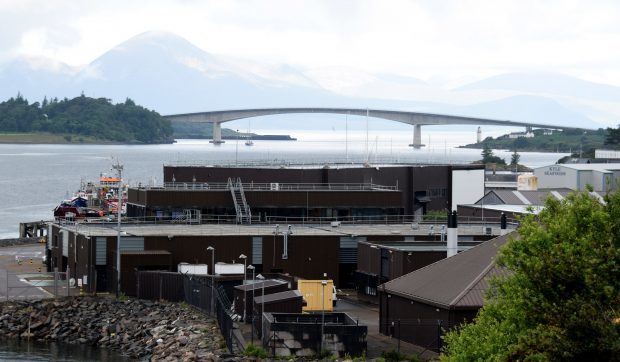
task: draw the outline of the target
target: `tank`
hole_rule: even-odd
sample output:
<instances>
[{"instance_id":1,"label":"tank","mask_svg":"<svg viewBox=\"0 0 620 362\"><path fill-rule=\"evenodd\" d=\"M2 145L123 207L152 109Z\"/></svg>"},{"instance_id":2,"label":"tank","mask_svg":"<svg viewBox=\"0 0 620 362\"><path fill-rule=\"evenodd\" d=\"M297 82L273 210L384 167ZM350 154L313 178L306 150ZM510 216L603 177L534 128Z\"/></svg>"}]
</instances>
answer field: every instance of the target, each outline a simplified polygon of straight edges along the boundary
<instances>
[{"instance_id":1,"label":"tank","mask_svg":"<svg viewBox=\"0 0 620 362\"><path fill-rule=\"evenodd\" d=\"M179 273L196 275L208 275L208 265L206 264L191 264L183 262L178 264L178 271Z\"/></svg>"},{"instance_id":2,"label":"tank","mask_svg":"<svg viewBox=\"0 0 620 362\"><path fill-rule=\"evenodd\" d=\"M240 263L233 264L229 264L219 262L215 264L215 274L222 275L235 275L244 274L244 264L238 264Z\"/></svg>"}]
</instances>

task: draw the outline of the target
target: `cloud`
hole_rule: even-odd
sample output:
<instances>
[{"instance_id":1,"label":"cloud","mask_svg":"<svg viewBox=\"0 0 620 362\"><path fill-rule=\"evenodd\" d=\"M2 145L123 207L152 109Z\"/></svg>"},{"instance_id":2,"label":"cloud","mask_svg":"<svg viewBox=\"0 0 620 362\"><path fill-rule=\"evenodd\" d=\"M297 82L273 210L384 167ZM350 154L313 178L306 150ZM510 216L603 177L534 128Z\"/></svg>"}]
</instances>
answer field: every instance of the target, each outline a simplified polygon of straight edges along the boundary
<instances>
[{"instance_id":1,"label":"cloud","mask_svg":"<svg viewBox=\"0 0 620 362\"><path fill-rule=\"evenodd\" d=\"M256 62L288 64L306 69L329 67L353 67L364 72L400 74L425 79L439 76L448 79L482 77L508 71L560 71L573 75L620 84L620 24L617 20L620 5L618 1L536 0L409 1L401 0L336 1L322 0L246 0L213 1L191 0L151 0L91 2L26 0L4 0L0 5L0 22L4 25L0 37L0 58L6 59L16 54L29 54L51 56L72 65L89 63L107 50L134 35L155 29L177 33L211 53L250 59Z\"/></svg>"}]
</instances>

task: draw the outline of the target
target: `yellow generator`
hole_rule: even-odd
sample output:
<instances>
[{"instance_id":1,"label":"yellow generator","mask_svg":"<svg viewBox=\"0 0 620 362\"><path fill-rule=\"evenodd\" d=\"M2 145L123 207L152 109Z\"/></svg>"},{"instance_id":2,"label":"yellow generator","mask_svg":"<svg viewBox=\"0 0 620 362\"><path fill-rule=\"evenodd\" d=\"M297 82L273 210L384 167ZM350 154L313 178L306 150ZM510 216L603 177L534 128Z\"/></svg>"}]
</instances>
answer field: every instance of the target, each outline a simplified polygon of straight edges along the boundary
<instances>
[{"instance_id":1,"label":"yellow generator","mask_svg":"<svg viewBox=\"0 0 620 362\"><path fill-rule=\"evenodd\" d=\"M335 288L333 284L333 280L298 280L298 288L306 304L302 309L305 312L327 311L329 312L333 311L333 307L336 301Z\"/></svg>"}]
</instances>

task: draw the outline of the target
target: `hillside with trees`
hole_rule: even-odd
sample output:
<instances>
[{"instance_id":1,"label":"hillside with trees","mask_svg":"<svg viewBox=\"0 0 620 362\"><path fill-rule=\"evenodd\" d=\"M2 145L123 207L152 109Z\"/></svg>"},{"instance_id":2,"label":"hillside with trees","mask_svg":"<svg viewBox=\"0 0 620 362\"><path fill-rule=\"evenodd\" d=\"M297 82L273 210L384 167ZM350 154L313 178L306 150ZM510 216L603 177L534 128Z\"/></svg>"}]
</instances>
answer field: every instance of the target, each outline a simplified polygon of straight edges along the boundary
<instances>
[{"instance_id":1,"label":"hillside with trees","mask_svg":"<svg viewBox=\"0 0 620 362\"><path fill-rule=\"evenodd\" d=\"M41 103L37 102L31 103L19 94L0 104L0 133L9 134L21 134L62 135L67 142L82 142L86 139L92 142L137 143L171 143L173 131L170 122L157 113L135 104L131 99L127 98L124 103L112 104L110 100L105 98L93 98L82 95L72 99L44 99Z\"/></svg>"},{"instance_id":2,"label":"hillside with trees","mask_svg":"<svg viewBox=\"0 0 620 362\"><path fill-rule=\"evenodd\" d=\"M551 134L546 134L545 130L539 129L533 130L534 137L528 138L522 137L512 138L508 135L503 135L496 138L490 137L485 138L482 142L461 146L464 148L475 148L482 149L487 145L493 149L497 149L516 150L524 152L569 152L574 153L585 152L595 148L604 148L606 143L606 136L610 129L601 129L594 131L568 130L562 131L555 131Z\"/></svg>"}]
</instances>

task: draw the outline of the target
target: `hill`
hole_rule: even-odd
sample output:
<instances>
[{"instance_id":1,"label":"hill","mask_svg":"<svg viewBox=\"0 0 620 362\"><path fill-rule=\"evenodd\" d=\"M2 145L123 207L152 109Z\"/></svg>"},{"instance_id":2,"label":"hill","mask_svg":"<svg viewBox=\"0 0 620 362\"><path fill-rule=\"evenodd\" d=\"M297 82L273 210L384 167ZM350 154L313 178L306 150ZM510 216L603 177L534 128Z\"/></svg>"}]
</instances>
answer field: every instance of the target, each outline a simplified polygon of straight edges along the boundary
<instances>
[{"instance_id":1,"label":"hill","mask_svg":"<svg viewBox=\"0 0 620 362\"><path fill-rule=\"evenodd\" d=\"M551 135L545 133L541 128L533 131L534 137L530 138L520 137L511 139L509 135L503 135L496 138L488 137L481 142L462 146L462 148L466 148L483 149L486 144L493 149L499 149L514 150L530 152L556 152L577 153L581 150L584 152L597 148L604 148L606 132L603 128L593 132L570 131L554 131Z\"/></svg>"},{"instance_id":2,"label":"hill","mask_svg":"<svg viewBox=\"0 0 620 362\"><path fill-rule=\"evenodd\" d=\"M42 103L35 102L30 104L27 99L19 95L0 104L0 132L7 133L47 133L57 135L63 135L66 141L70 142L73 138L82 139L87 138L92 141L127 143L169 143L173 141L170 122L157 113L135 104L131 99L126 99L125 103L112 104L109 99L101 98L95 99L83 95L72 99L59 100L55 98L50 101L44 99Z\"/></svg>"}]
</instances>

